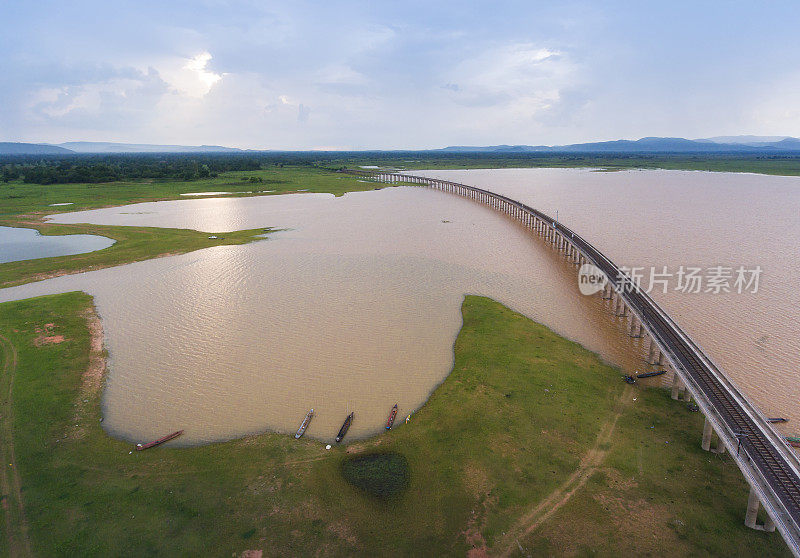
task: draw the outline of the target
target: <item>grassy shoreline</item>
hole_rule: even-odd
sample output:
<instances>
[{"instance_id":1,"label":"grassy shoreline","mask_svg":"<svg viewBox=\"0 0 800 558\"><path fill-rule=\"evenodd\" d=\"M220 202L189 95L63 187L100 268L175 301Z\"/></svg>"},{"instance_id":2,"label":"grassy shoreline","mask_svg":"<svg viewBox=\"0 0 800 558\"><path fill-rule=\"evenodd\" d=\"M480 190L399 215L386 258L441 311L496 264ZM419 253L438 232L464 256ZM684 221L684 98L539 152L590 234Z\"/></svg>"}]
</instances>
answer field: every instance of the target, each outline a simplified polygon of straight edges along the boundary
<instances>
[{"instance_id":1,"label":"grassy shoreline","mask_svg":"<svg viewBox=\"0 0 800 558\"><path fill-rule=\"evenodd\" d=\"M155 258L181 254L209 247L225 245L240 245L260 240L273 229L260 228L216 234L185 229L91 225L54 224L25 222L18 225L38 230L42 235L92 234L111 238L116 241L111 247L82 254L0 263L0 289L59 276L95 270Z\"/></svg>"},{"instance_id":2,"label":"grassy shoreline","mask_svg":"<svg viewBox=\"0 0 800 558\"><path fill-rule=\"evenodd\" d=\"M223 245L238 245L260 240L262 235L273 229L261 228L222 233L206 232L185 229L48 223L43 219L52 214L145 202L193 199L180 194L201 191L225 191L236 192L233 197L268 195L302 192L328 193L339 196L347 192L375 189L378 185L361 181L354 177L326 171L287 167L279 169L226 173L218 178L189 182L167 181L149 181L103 184L57 184L45 185L10 183L0 187L0 225L35 229L44 235L93 234L115 239L115 244L105 249L84 254L0 263L0 289L63 275L88 271L165 256L181 254L204 248ZM53 207L51 203L62 203L66 200L74 205ZM267 192L253 192L252 189L271 190ZM262 182L250 183L250 177Z\"/></svg>"},{"instance_id":3,"label":"grassy shoreline","mask_svg":"<svg viewBox=\"0 0 800 558\"><path fill-rule=\"evenodd\" d=\"M326 451L320 442L269 433L223 443L179 449L167 447L131 453L132 445L109 437L99 425L101 382L90 373L103 349L91 340L92 298L81 292L0 304L0 332L19 354L13 374L13 441L32 550L39 555L239 555L246 550L263 550L266 556L318 554L332 556L508 554L613 555L788 555L780 536L747 530L742 521L747 497L745 482L729 458L706 453L699 448L702 417L673 402L663 391L628 387L619 380L619 372L576 344L486 298L466 296L462 308L464 323L454 346L455 368L410 421L379 437ZM408 487L390 500L377 499L343 479L343 463L379 451L398 455L408 464ZM548 510L544 520L536 513L543 504ZM42 341L62 335L62 342Z\"/></svg>"}]
</instances>

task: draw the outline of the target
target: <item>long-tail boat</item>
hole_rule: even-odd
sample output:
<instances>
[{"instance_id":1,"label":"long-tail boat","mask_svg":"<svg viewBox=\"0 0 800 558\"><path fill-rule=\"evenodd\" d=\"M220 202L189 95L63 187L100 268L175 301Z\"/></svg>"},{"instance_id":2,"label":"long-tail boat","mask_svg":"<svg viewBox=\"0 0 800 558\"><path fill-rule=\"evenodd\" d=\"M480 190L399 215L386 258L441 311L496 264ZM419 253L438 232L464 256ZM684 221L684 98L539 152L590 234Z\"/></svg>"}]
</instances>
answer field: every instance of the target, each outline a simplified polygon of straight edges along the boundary
<instances>
[{"instance_id":1,"label":"long-tail boat","mask_svg":"<svg viewBox=\"0 0 800 558\"><path fill-rule=\"evenodd\" d=\"M654 377L659 376L664 374L667 372L664 370L659 370L661 371L644 372L646 373L637 374L635 378L639 379Z\"/></svg>"},{"instance_id":2,"label":"long-tail boat","mask_svg":"<svg viewBox=\"0 0 800 558\"><path fill-rule=\"evenodd\" d=\"M784 423L788 422L789 419L782 417L776 417L772 418L767 418L768 423Z\"/></svg>"},{"instance_id":3,"label":"long-tail boat","mask_svg":"<svg viewBox=\"0 0 800 558\"><path fill-rule=\"evenodd\" d=\"M394 423L398 410L398 406L399 405L395 404L392 409L389 416L386 425L386 429L390 431Z\"/></svg>"},{"instance_id":4,"label":"long-tail boat","mask_svg":"<svg viewBox=\"0 0 800 558\"><path fill-rule=\"evenodd\" d=\"M143 444L136 444L136 450L138 451L145 450L159 445L173 439L179 437L183 432L183 430L179 430L161 438L151 442Z\"/></svg>"},{"instance_id":5,"label":"long-tail boat","mask_svg":"<svg viewBox=\"0 0 800 558\"><path fill-rule=\"evenodd\" d=\"M354 413L352 411L347 417L344 422L337 435L335 440L338 444L344 437L349 429L352 423L354 417Z\"/></svg>"},{"instance_id":6,"label":"long-tail boat","mask_svg":"<svg viewBox=\"0 0 800 558\"><path fill-rule=\"evenodd\" d=\"M306 415L299 428L296 433L295 438L298 439L302 437L308 427L310 422L314 415L314 409L312 408Z\"/></svg>"}]
</instances>

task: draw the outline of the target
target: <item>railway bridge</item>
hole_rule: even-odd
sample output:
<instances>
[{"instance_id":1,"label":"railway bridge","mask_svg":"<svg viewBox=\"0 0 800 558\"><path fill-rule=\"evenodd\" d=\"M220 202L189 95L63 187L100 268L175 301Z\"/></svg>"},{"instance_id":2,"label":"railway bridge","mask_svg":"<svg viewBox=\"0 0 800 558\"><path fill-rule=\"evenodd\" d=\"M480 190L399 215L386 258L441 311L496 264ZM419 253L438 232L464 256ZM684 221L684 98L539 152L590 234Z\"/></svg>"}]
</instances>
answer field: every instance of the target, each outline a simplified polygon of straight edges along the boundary
<instances>
[{"instance_id":1,"label":"railway bridge","mask_svg":"<svg viewBox=\"0 0 800 558\"><path fill-rule=\"evenodd\" d=\"M496 209L517 221L564 255L566 260L575 265L592 264L605 280L605 287L597 293L609 300L614 314L623 318L630 337L642 337L649 347L648 364L665 366L671 370L671 389L673 399L694 400L705 417L701 443L703 449L717 453L728 451L749 484L750 492L744 521L748 527L765 531L778 530L794 555L800 557L800 459L760 411L723 372L711 359L629 275L579 234L540 211L502 195L476 187L449 181L392 172L357 170L345 170L364 179L380 182L427 187L462 196ZM758 524L758 512L763 505L767 516L763 523Z\"/></svg>"}]
</instances>

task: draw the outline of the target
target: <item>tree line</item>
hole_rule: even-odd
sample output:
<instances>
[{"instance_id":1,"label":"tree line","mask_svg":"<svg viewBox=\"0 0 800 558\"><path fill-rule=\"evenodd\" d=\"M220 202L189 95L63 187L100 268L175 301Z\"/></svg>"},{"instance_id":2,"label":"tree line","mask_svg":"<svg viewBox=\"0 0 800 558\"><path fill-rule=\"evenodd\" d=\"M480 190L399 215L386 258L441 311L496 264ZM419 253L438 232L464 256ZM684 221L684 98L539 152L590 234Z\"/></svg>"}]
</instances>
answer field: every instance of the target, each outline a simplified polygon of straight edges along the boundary
<instances>
[{"instance_id":1,"label":"tree line","mask_svg":"<svg viewBox=\"0 0 800 558\"><path fill-rule=\"evenodd\" d=\"M223 155L168 155L164 154L150 155L119 155L115 154L50 157L34 156L7 156L0 159L0 180L7 182L14 180L20 180L26 183L46 184L67 183L98 183L130 180L153 179L168 179L188 181L218 176L221 172L234 171L252 171L265 168L265 162L255 157L238 156L229 154Z\"/></svg>"}]
</instances>

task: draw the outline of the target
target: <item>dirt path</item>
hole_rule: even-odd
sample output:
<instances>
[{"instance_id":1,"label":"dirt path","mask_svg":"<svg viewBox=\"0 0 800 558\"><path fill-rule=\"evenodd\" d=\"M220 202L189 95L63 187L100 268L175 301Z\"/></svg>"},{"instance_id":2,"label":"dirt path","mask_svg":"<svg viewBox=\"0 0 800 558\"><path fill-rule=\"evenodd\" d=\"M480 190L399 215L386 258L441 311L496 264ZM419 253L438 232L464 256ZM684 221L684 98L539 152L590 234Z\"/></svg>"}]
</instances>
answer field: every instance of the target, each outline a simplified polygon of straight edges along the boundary
<instances>
[{"instance_id":1,"label":"dirt path","mask_svg":"<svg viewBox=\"0 0 800 558\"><path fill-rule=\"evenodd\" d=\"M631 402L634 392L632 386L626 385L616 403L613 415L604 423L592 448L585 454L576 470L566 481L532 509L527 512L507 531L505 535L495 546L496 551L491 553L506 557L516 550L523 550L519 541L536 529L571 498L601 466L608 452L602 447L610 441L619 418L624 410Z\"/></svg>"},{"instance_id":2,"label":"dirt path","mask_svg":"<svg viewBox=\"0 0 800 558\"><path fill-rule=\"evenodd\" d=\"M0 346L4 355L2 373L0 377L0 386L2 386L2 402L0 402L0 455L2 472L0 476L0 485L2 489L2 506L5 519L5 529L8 552L11 557L26 556L32 555L21 491L21 484L15 457L13 435L13 385L17 364L17 351L13 344L4 336L0 335Z\"/></svg>"}]
</instances>

